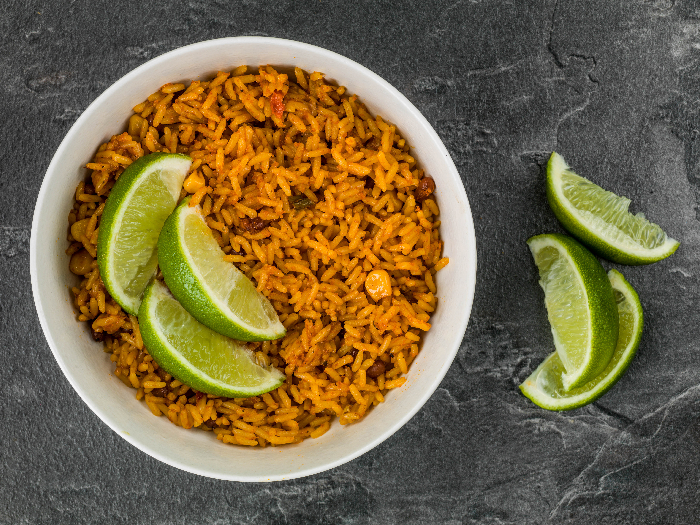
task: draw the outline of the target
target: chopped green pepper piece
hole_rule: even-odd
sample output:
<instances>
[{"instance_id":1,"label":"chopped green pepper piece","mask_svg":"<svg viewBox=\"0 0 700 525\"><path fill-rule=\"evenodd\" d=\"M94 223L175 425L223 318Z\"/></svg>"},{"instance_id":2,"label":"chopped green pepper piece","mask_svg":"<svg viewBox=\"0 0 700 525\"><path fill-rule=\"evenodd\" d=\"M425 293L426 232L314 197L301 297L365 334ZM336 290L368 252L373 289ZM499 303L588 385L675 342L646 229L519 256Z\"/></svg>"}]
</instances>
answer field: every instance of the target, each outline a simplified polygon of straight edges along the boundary
<instances>
[{"instance_id":1,"label":"chopped green pepper piece","mask_svg":"<svg viewBox=\"0 0 700 525\"><path fill-rule=\"evenodd\" d=\"M313 202L304 195L300 194L301 195L294 195L289 197L289 201L292 206L297 210L305 209L313 205Z\"/></svg>"}]
</instances>

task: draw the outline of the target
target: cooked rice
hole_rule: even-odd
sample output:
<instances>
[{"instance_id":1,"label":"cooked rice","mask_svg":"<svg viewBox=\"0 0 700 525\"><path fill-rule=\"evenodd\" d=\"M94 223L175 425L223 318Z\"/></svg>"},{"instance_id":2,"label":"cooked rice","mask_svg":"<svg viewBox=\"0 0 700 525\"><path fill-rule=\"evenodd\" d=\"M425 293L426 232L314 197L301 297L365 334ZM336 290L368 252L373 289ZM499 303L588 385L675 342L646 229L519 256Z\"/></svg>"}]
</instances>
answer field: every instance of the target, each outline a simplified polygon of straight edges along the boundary
<instances>
[{"instance_id":1,"label":"cooked rice","mask_svg":"<svg viewBox=\"0 0 700 525\"><path fill-rule=\"evenodd\" d=\"M372 117L357 97L326 82L320 72L308 74L296 67L290 78L267 65L256 73L242 65L230 72L219 72L212 80L166 85L135 107L126 131L101 145L88 167L91 175L77 186L73 209L69 212L71 270L84 278L72 291L79 321L90 323L94 339L101 341L115 366L115 373L156 416L164 415L177 426L212 430L223 443L252 446L280 445L322 436L337 417L342 425L360 420L372 407L384 401L388 391L404 385L408 368L420 350L421 333L430 329L429 317L437 305L434 274L447 264L439 234L438 207L433 195L414 197L424 175L395 127L378 116ZM276 390L257 397L229 399L196 392L157 366L142 342L137 319L123 311L106 291L95 260L99 221L111 188L126 166L141 156L156 151L186 153L194 160L180 196L193 195L190 205L201 204L206 220L229 260L245 273L270 300L288 332L281 340L249 344L260 363L272 364L287 374L286 382ZM369 271L384 269L391 278L391 295L373 301L363 286Z\"/></svg>"}]
</instances>

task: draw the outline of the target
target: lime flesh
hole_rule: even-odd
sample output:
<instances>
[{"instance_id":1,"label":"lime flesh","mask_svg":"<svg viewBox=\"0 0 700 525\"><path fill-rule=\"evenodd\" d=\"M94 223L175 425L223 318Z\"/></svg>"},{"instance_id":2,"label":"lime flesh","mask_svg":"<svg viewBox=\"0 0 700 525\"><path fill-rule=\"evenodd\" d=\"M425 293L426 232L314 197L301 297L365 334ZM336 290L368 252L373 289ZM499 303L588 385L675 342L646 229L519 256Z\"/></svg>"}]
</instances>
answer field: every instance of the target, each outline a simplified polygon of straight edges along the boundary
<instances>
[{"instance_id":1,"label":"lime flesh","mask_svg":"<svg viewBox=\"0 0 700 525\"><path fill-rule=\"evenodd\" d=\"M603 268L592 254L572 238L561 234L546 234L533 237L527 241L540 274L540 283L545 293L545 303L557 353L566 372L562 378L563 387L567 391L583 385L601 373L611 360L617 342L619 325L617 308L612 288Z\"/></svg>"},{"instance_id":2,"label":"lime flesh","mask_svg":"<svg viewBox=\"0 0 700 525\"><path fill-rule=\"evenodd\" d=\"M603 372L583 386L566 391L561 380L565 370L557 352L552 353L520 386L521 392L539 406L551 410L570 410L591 403L607 392L625 373L636 353L640 341L643 328L643 317L642 308L637 293L618 271L614 269L607 273L615 294L619 317L619 334L617 344L611 360Z\"/></svg>"},{"instance_id":3,"label":"lime flesh","mask_svg":"<svg viewBox=\"0 0 700 525\"><path fill-rule=\"evenodd\" d=\"M253 353L241 342L233 340L217 333L200 323L187 312L160 281L154 279L145 292L138 316L143 340L153 358L161 367L180 381L201 392L226 397L250 397L274 390L284 382L286 376L274 367L263 367L256 363Z\"/></svg>"},{"instance_id":4,"label":"lime flesh","mask_svg":"<svg viewBox=\"0 0 700 525\"><path fill-rule=\"evenodd\" d=\"M130 314L137 314L143 292L156 270L158 260L156 249L158 236L165 221L177 204L184 179L192 162L189 157L177 154L154 153L140 158L127 167L113 187L107 200L101 219L97 245L98 263L102 279L110 295Z\"/></svg>"},{"instance_id":5,"label":"lime flesh","mask_svg":"<svg viewBox=\"0 0 700 525\"><path fill-rule=\"evenodd\" d=\"M648 221L641 213L634 215L627 211L631 201L603 189L573 172L559 154L553 152L547 165L547 194L550 205L558 219L571 234L603 257L616 263L636 265L653 263L669 256L678 248L679 242L671 238L657 225Z\"/></svg>"},{"instance_id":6,"label":"lime flesh","mask_svg":"<svg viewBox=\"0 0 700 525\"><path fill-rule=\"evenodd\" d=\"M161 232L158 243L159 263L165 281L172 293L189 313L203 324L223 335L245 341L260 341L277 339L284 336L285 330L269 300L258 291L250 280L232 264L224 260L225 255L202 216L200 206L188 207L189 199L185 199L167 220Z\"/></svg>"}]
</instances>

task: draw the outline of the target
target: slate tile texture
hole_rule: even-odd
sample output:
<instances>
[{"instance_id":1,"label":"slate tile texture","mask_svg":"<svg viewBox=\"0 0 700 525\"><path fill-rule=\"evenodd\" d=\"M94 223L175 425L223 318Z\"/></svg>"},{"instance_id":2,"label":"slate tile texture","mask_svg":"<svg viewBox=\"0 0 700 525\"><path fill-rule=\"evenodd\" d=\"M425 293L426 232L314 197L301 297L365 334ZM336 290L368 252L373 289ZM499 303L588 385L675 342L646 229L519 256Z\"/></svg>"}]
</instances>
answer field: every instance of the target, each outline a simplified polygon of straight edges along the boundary
<instances>
[{"instance_id":1,"label":"slate tile texture","mask_svg":"<svg viewBox=\"0 0 700 525\"><path fill-rule=\"evenodd\" d=\"M0 524L475 524L697 524L700 508L700 314L698 309L700 236L700 5L692 0L486 0L381 2L172 0L157 2L39 0L31 3L4 0L0 14L0 193L0 325L3 341L0 358ZM92 100L124 74L153 57L186 44L212 38L259 34L303 41L341 53L378 73L405 94L437 129L460 171L474 213L479 255L478 284L471 321L455 363L430 401L400 432L357 460L317 476L273 484L242 484L206 479L163 465L126 443L91 413L63 377L43 337L33 305L29 274L29 233L35 200L49 161L68 129ZM646 328L638 355L619 385L593 405L563 415L539 410L519 393L517 386L553 348L535 269L524 241L533 234L561 230L546 202L541 166L555 148L580 172L613 191L624 194L683 244L672 258L645 268L621 268L639 293L645 309Z\"/></svg>"}]
</instances>

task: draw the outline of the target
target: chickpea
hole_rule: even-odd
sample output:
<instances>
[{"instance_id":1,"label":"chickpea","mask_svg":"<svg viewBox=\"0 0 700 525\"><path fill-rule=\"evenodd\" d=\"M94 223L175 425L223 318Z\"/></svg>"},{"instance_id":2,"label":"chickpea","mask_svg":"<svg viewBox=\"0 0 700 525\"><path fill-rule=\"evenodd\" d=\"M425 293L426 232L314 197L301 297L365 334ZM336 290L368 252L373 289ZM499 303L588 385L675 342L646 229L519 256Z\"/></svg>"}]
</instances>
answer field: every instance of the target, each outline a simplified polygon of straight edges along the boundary
<instances>
[{"instance_id":1,"label":"chickpea","mask_svg":"<svg viewBox=\"0 0 700 525\"><path fill-rule=\"evenodd\" d=\"M72 237L78 241L82 240L82 239L85 234L90 219L87 218L82 220L74 222L70 229Z\"/></svg>"},{"instance_id":2,"label":"chickpea","mask_svg":"<svg viewBox=\"0 0 700 525\"><path fill-rule=\"evenodd\" d=\"M385 297L389 297L392 293L391 280L389 275L385 270L380 269L374 270L367 275L365 282L365 289L375 302Z\"/></svg>"},{"instance_id":3,"label":"chickpea","mask_svg":"<svg viewBox=\"0 0 700 525\"><path fill-rule=\"evenodd\" d=\"M77 275L85 275L92 270L93 257L84 249L79 250L79 251L72 255L69 268L71 272Z\"/></svg>"},{"instance_id":4,"label":"chickpea","mask_svg":"<svg viewBox=\"0 0 700 525\"><path fill-rule=\"evenodd\" d=\"M139 140L140 140L141 136L141 132L144 125L148 127L147 121L139 115L134 114L130 117L128 125L128 133L132 136Z\"/></svg>"},{"instance_id":5,"label":"chickpea","mask_svg":"<svg viewBox=\"0 0 700 525\"><path fill-rule=\"evenodd\" d=\"M187 193L193 194L200 189L205 186L205 182L203 176L196 171L187 177L183 184L184 188Z\"/></svg>"}]
</instances>

